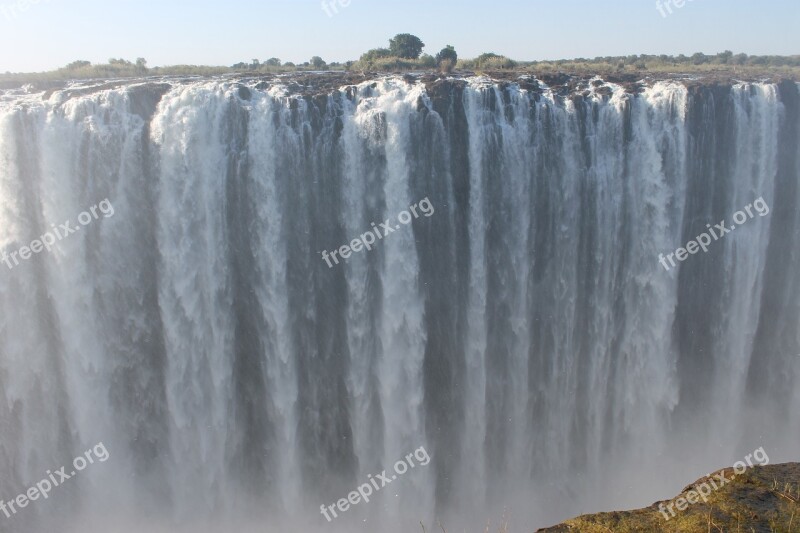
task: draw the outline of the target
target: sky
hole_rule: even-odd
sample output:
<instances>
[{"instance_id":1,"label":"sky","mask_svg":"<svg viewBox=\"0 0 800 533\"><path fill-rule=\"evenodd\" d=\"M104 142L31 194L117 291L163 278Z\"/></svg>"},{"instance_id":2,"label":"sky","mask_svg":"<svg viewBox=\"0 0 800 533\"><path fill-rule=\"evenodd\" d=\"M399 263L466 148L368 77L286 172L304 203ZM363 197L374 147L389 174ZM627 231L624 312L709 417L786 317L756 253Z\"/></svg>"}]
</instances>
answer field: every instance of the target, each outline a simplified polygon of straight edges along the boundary
<instances>
[{"instance_id":1,"label":"sky","mask_svg":"<svg viewBox=\"0 0 800 533\"><path fill-rule=\"evenodd\" d=\"M398 33L413 33L426 43L425 52L434 54L450 43L463 59L487 52L495 52L521 61L638 54L714 54L726 50L754 55L774 54L785 55L800 54L800 2L793 0L658 0L671 6L658 10L654 0L315 0L0 0L0 72L31 72L55 69L78 59L102 64L112 57L133 60L144 56L150 66L183 64L224 65L273 58L300 63L317 54L328 62L354 60L368 49L388 46L388 39Z\"/></svg>"}]
</instances>

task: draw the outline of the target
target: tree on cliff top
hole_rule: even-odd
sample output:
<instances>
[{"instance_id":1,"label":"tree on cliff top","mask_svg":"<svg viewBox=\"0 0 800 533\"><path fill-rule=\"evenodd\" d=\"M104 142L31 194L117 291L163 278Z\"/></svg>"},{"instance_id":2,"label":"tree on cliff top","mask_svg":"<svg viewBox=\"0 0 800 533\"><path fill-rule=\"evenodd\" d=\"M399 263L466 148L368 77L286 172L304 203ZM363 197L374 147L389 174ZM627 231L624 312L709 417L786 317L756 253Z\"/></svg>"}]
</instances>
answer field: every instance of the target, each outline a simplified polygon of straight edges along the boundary
<instances>
[{"instance_id":1,"label":"tree on cliff top","mask_svg":"<svg viewBox=\"0 0 800 533\"><path fill-rule=\"evenodd\" d=\"M437 65L441 65L443 61L447 60L451 61L454 66L457 63L458 57L457 53L452 45L448 45L436 55L436 61Z\"/></svg>"},{"instance_id":2,"label":"tree on cliff top","mask_svg":"<svg viewBox=\"0 0 800 533\"><path fill-rule=\"evenodd\" d=\"M390 40L390 47L391 55L397 57L407 59L418 59L420 56L425 45L418 37L410 34L399 34Z\"/></svg>"}]
</instances>

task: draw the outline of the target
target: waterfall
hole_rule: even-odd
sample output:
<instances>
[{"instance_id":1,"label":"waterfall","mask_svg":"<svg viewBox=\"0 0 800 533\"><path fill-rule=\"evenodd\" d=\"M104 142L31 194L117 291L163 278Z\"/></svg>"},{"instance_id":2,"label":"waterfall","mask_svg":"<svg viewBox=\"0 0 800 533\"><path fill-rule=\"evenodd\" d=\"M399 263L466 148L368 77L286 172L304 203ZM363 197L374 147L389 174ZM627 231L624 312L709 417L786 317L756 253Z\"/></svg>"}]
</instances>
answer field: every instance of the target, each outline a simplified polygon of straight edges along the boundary
<instances>
[{"instance_id":1,"label":"waterfall","mask_svg":"<svg viewBox=\"0 0 800 533\"><path fill-rule=\"evenodd\" d=\"M411 531L440 519L447 529L477 531L507 515L513 531L526 531L586 512L647 505L762 445L773 462L797 459L800 399L800 85L791 82L716 84L674 79L626 87L596 77L571 88L530 78L505 83L481 77L430 81L386 77L322 94L303 94L296 85L250 80L144 80L111 86L74 86L42 93L31 87L0 92L0 497L8 502L101 441L110 456L0 523L2 531L257 531ZM430 457L330 523L320 512L423 446ZM723 220L728 226L758 199L767 207L669 270L658 261ZM114 207L26 260L19 250L105 200ZM371 246L329 265L323 257L387 222L391 230ZM398 215L428 199L434 211L398 225Z\"/></svg>"}]
</instances>

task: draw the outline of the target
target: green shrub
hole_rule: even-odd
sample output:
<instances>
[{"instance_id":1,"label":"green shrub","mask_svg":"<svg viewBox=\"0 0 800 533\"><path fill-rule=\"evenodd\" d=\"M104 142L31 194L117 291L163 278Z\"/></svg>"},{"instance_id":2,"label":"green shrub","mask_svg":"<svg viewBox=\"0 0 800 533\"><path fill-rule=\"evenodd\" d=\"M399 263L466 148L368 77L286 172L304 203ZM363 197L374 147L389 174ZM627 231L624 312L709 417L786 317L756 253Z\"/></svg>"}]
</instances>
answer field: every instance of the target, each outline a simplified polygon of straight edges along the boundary
<instances>
[{"instance_id":1,"label":"green shrub","mask_svg":"<svg viewBox=\"0 0 800 533\"><path fill-rule=\"evenodd\" d=\"M374 61L378 59L383 58L392 57L392 54L390 50L386 48L376 48L369 51L365 53L360 57L359 61Z\"/></svg>"},{"instance_id":2,"label":"green shrub","mask_svg":"<svg viewBox=\"0 0 800 533\"><path fill-rule=\"evenodd\" d=\"M483 53L477 58L475 60L474 68L481 69L504 69L515 68L517 64L512 60L504 56L493 53Z\"/></svg>"},{"instance_id":3,"label":"green shrub","mask_svg":"<svg viewBox=\"0 0 800 533\"><path fill-rule=\"evenodd\" d=\"M437 65L437 60L432 56L428 54L423 54L418 61L419 66L426 68L435 68Z\"/></svg>"}]
</instances>

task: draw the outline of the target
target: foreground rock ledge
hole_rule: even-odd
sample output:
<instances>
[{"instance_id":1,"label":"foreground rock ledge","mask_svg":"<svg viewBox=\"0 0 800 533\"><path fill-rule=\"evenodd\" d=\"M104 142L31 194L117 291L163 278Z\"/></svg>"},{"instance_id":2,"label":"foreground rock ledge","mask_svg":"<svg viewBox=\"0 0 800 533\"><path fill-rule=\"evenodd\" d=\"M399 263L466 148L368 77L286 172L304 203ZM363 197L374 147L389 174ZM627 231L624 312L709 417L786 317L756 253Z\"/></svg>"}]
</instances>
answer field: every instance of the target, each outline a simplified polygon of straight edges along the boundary
<instances>
[{"instance_id":1,"label":"foreground rock ledge","mask_svg":"<svg viewBox=\"0 0 800 533\"><path fill-rule=\"evenodd\" d=\"M700 501L679 512L673 505L676 515L667 521L659 510L659 504L666 506L676 501L680 497L686 498L688 492L709 479L705 476L688 486L675 498L655 503L649 507L637 510L584 515L555 526L538 530L547 533L578 532L595 533L606 532L674 532L705 533L709 532L780 533L800 532L800 463L773 464L750 469L711 493L706 502ZM733 469L727 468L713 473L710 477L716 480L721 472L727 480L732 477Z\"/></svg>"}]
</instances>

